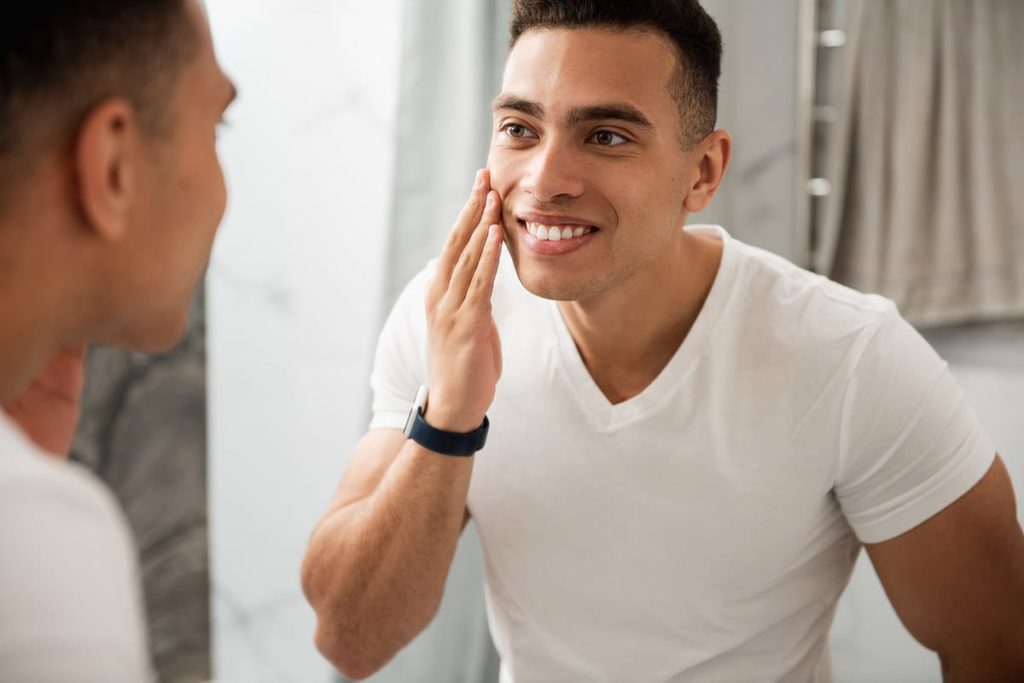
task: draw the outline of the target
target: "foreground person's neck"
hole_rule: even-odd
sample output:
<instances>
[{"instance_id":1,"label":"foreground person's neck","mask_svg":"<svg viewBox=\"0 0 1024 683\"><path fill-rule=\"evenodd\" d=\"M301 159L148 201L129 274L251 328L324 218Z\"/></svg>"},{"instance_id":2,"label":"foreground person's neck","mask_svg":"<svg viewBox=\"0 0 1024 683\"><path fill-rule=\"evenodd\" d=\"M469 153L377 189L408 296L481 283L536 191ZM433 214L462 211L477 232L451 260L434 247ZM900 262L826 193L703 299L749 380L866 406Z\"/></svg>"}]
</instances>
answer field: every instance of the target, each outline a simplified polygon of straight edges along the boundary
<instances>
[{"instance_id":1,"label":"foreground person's neck","mask_svg":"<svg viewBox=\"0 0 1024 683\"><path fill-rule=\"evenodd\" d=\"M22 245L0 242L0 404L6 404L24 388L38 369L61 347L61 331L69 321L53 305L56 300L54 276L41 264L35 267L23 260L18 252ZM0 225L1 237L7 226Z\"/></svg>"}]
</instances>

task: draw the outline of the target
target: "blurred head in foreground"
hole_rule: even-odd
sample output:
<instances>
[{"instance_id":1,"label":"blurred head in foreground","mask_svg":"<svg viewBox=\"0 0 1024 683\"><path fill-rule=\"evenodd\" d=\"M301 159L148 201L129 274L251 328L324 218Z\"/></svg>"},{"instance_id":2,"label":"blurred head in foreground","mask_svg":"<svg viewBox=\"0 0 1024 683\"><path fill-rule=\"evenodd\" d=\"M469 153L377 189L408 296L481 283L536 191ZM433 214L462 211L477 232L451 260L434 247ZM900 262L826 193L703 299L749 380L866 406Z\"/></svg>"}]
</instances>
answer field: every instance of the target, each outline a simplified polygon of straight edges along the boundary
<instances>
[{"instance_id":1,"label":"blurred head in foreground","mask_svg":"<svg viewBox=\"0 0 1024 683\"><path fill-rule=\"evenodd\" d=\"M204 9L198 0L37 0L6 5L0 12L0 301L6 322L18 328L7 333L52 348L79 343L101 343L148 351L165 350L181 338L192 293L206 266L215 232L225 210L226 190L216 148L217 127L234 96L233 86L218 66Z\"/></svg>"}]
</instances>

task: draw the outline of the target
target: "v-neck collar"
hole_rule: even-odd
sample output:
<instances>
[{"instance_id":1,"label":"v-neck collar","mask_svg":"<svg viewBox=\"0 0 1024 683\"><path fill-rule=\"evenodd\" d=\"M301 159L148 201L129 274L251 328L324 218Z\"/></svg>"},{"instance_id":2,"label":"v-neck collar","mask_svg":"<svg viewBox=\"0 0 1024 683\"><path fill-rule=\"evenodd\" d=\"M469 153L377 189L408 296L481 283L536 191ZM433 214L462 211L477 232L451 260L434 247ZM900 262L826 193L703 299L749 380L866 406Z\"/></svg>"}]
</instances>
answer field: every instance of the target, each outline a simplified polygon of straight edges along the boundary
<instances>
[{"instance_id":1,"label":"v-neck collar","mask_svg":"<svg viewBox=\"0 0 1024 683\"><path fill-rule=\"evenodd\" d=\"M706 342L718 318L733 279L736 258L734 241L721 226L692 225L684 229L709 235L718 239L723 243L722 257L709 293L690 330L668 363L657 376L640 394L618 404L612 404L596 384L589 372L555 301L548 302L563 364L594 428L599 431L611 433L648 414L673 395L673 389L688 376L700 354L706 347Z\"/></svg>"}]
</instances>

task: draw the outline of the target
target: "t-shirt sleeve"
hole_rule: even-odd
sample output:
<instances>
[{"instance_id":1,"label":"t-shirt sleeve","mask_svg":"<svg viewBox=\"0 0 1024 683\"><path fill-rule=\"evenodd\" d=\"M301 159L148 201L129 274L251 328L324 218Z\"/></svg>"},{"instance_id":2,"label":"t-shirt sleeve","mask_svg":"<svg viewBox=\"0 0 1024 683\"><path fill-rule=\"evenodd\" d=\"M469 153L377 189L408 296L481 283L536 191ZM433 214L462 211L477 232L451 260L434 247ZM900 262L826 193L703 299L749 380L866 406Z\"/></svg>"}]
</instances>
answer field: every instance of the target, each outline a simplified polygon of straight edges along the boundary
<instances>
[{"instance_id":1,"label":"t-shirt sleeve","mask_svg":"<svg viewBox=\"0 0 1024 683\"><path fill-rule=\"evenodd\" d=\"M419 386L428 384L429 377L427 336L424 299L427 285L433 275L436 263L432 262L411 281L400 296L387 319L378 340L371 380L372 396L372 416L369 428L403 428Z\"/></svg>"},{"instance_id":2,"label":"t-shirt sleeve","mask_svg":"<svg viewBox=\"0 0 1024 683\"><path fill-rule=\"evenodd\" d=\"M27 683L78 681L85 683L134 683L151 680L135 554L125 522L110 495L81 471L57 481L34 481L25 486L6 487L0 505L0 606L0 680Z\"/></svg>"},{"instance_id":3,"label":"t-shirt sleeve","mask_svg":"<svg viewBox=\"0 0 1024 683\"><path fill-rule=\"evenodd\" d=\"M840 432L840 458L835 494L848 521L862 543L884 542L916 527L957 500L982 478L994 461L995 450L944 362L916 330L900 317L894 306L867 340L846 386Z\"/></svg>"}]
</instances>

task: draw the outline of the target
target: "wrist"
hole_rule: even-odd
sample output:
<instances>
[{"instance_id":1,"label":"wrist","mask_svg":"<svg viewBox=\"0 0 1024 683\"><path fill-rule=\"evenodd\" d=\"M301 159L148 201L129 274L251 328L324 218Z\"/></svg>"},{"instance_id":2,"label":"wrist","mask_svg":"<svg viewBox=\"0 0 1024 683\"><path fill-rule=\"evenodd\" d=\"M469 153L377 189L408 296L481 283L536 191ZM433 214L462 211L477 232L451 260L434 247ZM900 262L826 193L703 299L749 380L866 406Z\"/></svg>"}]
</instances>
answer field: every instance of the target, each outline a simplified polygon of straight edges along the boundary
<instances>
[{"instance_id":1,"label":"wrist","mask_svg":"<svg viewBox=\"0 0 1024 683\"><path fill-rule=\"evenodd\" d=\"M450 404L446 404L443 399L435 399L432 395L426 405L423 412L423 420L436 429L457 433L471 433L480 427L484 420L484 415L476 415L469 411L460 411L451 409Z\"/></svg>"},{"instance_id":2,"label":"wrist","mask_svg":"<svg viewBox=\"0 0 1024 683\"><path fill-rule=\"evenodd\" d=\"M447 415L443 413L439 415L436 409L432 414L432 418L444 426L427 422L425 410L429 391L423 385L418 390L409 414L404 431L405 436L427 449L443 455L452 456L472 456L484 447L489 429L489 423L485 415L482 419L478 427L464 415L453 413ZM466 424L475 426L466 428Z\"/></svg>"}]
</instances>

